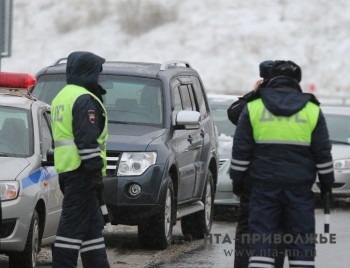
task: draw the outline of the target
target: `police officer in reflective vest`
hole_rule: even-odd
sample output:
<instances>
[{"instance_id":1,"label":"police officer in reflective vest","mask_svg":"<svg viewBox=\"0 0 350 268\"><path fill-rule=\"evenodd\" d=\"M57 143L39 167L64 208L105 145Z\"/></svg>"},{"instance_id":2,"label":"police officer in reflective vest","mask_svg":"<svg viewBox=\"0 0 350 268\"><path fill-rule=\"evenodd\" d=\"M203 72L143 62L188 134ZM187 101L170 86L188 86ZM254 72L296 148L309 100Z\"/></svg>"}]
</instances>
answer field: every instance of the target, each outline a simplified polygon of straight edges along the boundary
<instances>
[{"instance_id":1,"label":"police officer in reflective vest","mask_svg":"<svg viewBox=\"0 0 350 268\"><path fill-rule=\"evenodd\" d=\"M235 243L234 248L235 252L234 257L234 268L248 268L250 255L249 244L250 241L244 239L249 233L249 206L251 187L250 179L247 172L245 172L245 177L243 180L243 186L239 194L240 201L238 213L237 224L235 234ZM264 79L259 79L255 84L254 89L238 99L238 100L231 104L227 111L228 119L236 126L237 126L241 113L246 106L247 102L249 102L260 97L259 89L264 87L269 81L265 76L266 72L274 62L270 60L270 64L265 63L259 66L260 76ZM284 268L285 250L284 243L279 243L276 248L275 263L275 268ZM283 233L283 227L281 231Z\"/></svg>"},{"instance_id":2,"label":"police officer in reflective vest","mask_svg":"<svg viewBox=\"0 0 350 268\"><path fill-rule=\"evenodd\" d=\"M102 175L105 175L106 169L107 116L102 101L102 96L105 92L97 82L105 60L93 53L76 51L70 54L67 59L66 76L67 85L57 94L52 103L52 128L55 147L54 152L55 167L59 175L60 187L64 195L62 207L62 212L53 251L53 267L62 268L77 267L78 253L81 256L83 267L100 268L110 267L108 262L102 233L104 222L100 208L97 193L103 189Z\"/></svg>"},{"instance_id":3,"label":"police officer in reflective vest","mask_svg":"<svg viewBox=\"0 0 350 268\"><path fill-rule=\"evenodd\" d=\"M233 180L233 189L236 194L240 194L243 188L243 182L247 171L252 184L249 221L250 236L248 237L253 255L249 261L249 267L274 267L277 244L282 241L286 244L290 267L314 267L315 245L314 235L315 231L314 202L314 195L311 189L315 181L317 172L321 187L321 196L331 192L334 179L333 162L331 154L331 148L326 123L318 102L312 94L302 93L299 83L301 79L301 68L292 61L267 61L260 64L268 64L269 68L264 78L269 81L264 87L259 89L260 97L248 102L240 117L234 138L230 175ZM282 236L279 231L282 225L285 232Z\"/></svg>"}]
</instances>

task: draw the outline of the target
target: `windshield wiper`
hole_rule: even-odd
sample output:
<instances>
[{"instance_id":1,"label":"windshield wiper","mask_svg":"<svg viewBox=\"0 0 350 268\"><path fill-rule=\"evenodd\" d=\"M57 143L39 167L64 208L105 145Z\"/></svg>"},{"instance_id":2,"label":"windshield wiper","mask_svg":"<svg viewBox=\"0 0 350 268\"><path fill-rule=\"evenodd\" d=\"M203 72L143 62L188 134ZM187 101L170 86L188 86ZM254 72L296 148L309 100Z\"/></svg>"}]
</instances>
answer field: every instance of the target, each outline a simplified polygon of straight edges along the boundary
<instances>
[{"instance_id":1,"label":"windshield wiper","mask_svg":"<svg viewBox=\"0 0 350 268\"><path fill-rule=\"evenodd\" d=\"M9 157L9 155L5 153L0 153L0 157Z\"/></svg>"},{"instance_id":2,"label":"windshield wiper","mask_svg":"<svg viewBox=\"0 0 350 268\"><path fill-rule=\"evenodd\" d=\"M330 140L331 143L339 144L350 145L348 142L336 140Z\"/></svg>"}]
</instances>

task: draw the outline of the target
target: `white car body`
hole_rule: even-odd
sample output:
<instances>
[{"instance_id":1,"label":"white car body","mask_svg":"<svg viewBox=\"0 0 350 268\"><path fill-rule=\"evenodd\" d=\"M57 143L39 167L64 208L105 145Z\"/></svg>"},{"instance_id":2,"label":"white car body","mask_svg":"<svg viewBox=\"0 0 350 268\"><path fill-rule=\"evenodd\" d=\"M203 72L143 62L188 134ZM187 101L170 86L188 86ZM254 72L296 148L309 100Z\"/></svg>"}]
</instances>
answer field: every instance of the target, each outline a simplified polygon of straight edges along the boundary
<instances>
[{"instance_id":1,"label":"white car body","mask_svg":"<svg viewBox=\"0 0 350 268\"><path fill-rule=\"evenodd\" d=\"M239 199L232 191L232 181L230 178L229 172L231 163L231 155L235 126L228 120L227 115L227 110L232 103L238 99L239 97L232 95L208 94L208 98L215 123L217 127L218 133L218 152L220 160L219 165L218 180L215 198L214 203L215 205L232 206L239 206Z\"/></svg>"},{"instance_id":2,"label":"white car body","mask_svg":"<svg viewBox=\"0 0 350 268\"><path fill-rule=\"evenodd\" d=\"M59 187L58 176L53 166L53 161L47 161L48 151L52 150L52 142L50 122L50 106L45 103L23 96L15 96L8 94L0 94L0 189L2 196L2 218L0 246L0 253L7 253L10 257L10 266L14 263L18 266L18 262L35 267L38 253L41 245L53 243L55 238L60 216L63 197ZM12 133L8 134L12 126L11 122L19 121L24 122L22 131L17 130ZM27 140L27 144L19 152L13 149L20 143L26 144L23 139ZM6 118L10 125L5 125ZM9 141L5 142L5 136ZM13 194L13 198L8 197Z\"/></svg>"},{"instance_id":3,"label":"white car body","mask_svg":"<svg viewBox=\"0 0 350 268\"><path fill-rule=\"evenodd\" d=\"M325 117L329 133L330 139L332 143L332 154L334 165L335 182L332 191L334 196L339 196L350 197L350 107L338 106L330 107L332 106L321 106L321 109ZM313 191L318 194L320 191L318 187L319 183L318 178L316 183L313 187Z\"/></svg>"}]
</instances>

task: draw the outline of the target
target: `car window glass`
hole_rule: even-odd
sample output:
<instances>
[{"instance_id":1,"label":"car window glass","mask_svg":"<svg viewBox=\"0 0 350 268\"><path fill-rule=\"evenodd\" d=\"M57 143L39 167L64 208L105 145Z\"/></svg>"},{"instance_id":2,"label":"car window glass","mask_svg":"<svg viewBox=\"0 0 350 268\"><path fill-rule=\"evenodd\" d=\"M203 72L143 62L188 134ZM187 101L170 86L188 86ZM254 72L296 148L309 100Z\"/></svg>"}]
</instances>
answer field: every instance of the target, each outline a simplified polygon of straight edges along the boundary
<instances>
[{"instance_id":1,"label":"car window glass","mask_svg":"<svg viewBox=\"0 0 350 268\"><path fill-rule=\"evenodd\" d=\"M103 98L104 104L107 111L107 115L110 122L114 121L128 124L139 124L157 126L163 125L163 111L162 107L163 103L162 89L160 80L147 78L101 74L99 78L99 84L107 91ZM38 78L38 82L32 92L39 99L50 104L59 91L66 85L65 73L60 75L46 75Z\"/></svg>"},{"instance_id":2,"label":"car window glass","mask_svg":"<svg viewBox=\"0 0 350 268\"><path fill-rule=\"evenodd\" d=\"M194 92L193 86L192 85L188 85L189 89L189 92L192 105L193 110L194 110L199 112L199 110L196 96Z\"/></svg>"},{"instance_id":3,"label":"car window glass","mask_svg":"<svg viewBox=\"0 0 350 268\"><path fill-rule=\"evenodd\" d=\"M199 110L202 116L202 118L205 118L207 116L207 112L208 108L206 105L206 103L203 96L203 90L200 82L198 78L194 76L191 76L197 100L198 106L199 106Z\"/></svg>"},{"instance_id":4,"label":"car window glass","mask_svg":"<svg viewBox=\"0 0 350 268\"><path fill-rule=\"evenodd\" d=\"M101 75L99 83L108 92L103 97L105 107L107 111L107 116L110 121L116 121L126 123L135 124L162 125L163 122L161 82L157 79L153 79L134 77L128 77L109 75Z\"/></svg>"},{"instance_id":5,"label":"car window glass","mask_svg":"<svg viewBox=\"0 0 350 268\"><path fill-rule=\"evenodd\" d=\"M174 108L173 112L175 115L180 111L182 110L181 98L180 97L179 88L175 88L174 91Z\"/></svg>"},{"instance_id":6,"label":"car window glass","mask_svg":"<svg viewBox=\"0 0 350 268\"><path fill-rule=\"evenodd\" d=\"M211 110L214 121L218 129L218 133L219 135L223 134L227 136L231 136L233 137L235 130L236 126L231 123L228 119L227 114L227 107L230 105L227 103L218 103L212 102L211 105Z\"/></svg>"},{"instance_id":7,"label":"car window glass","mask_svg":"<svg viewBox=\"0 0 350 268\"><path fill-rule=\"evenodd\" d=\"M329 114L325 114L325 117L329 134L330 140L337 142L341 142L350 143L350 116L341 115Z\"/></svg>"},{"instance_id":8,"label":"car window glass","mask_svg":"<svg viewBox=\"0 0 350 268\"><path fill-rule=\"evenodd\" d=\"M42 113L40 117L40 128L41 148L41 154L44 160L46 160L47 151L52 148L52 137L49 124L50 124L50 115L47 113Z\"/></svg>"},{"instance_id":9,"label":"car window glass","mask_svg":"<svg viewBox=\"0 0 350 268\"><path fill-rule=\"evenodd\" d=\"M31 139L29 123L29 112L24 109L5 107L0 107L0 153L11 155L22 156L28 156L31 152L30 141Z\"/></svg>"},{"instance_id":10,"label":"car window glass","mask_svg":"<svg viewBox=\"0 0 350 268\"><path fill-rule=\"evenodd\" d=\"M183 110L193 110L190 94L187 85L182 85L178 88L180 89L180 93L181 97Z\"/></svg>"},{"instance_id":11,"label":"car window glass","mask_svg":"<svg viewBox=\"0 0 350 268\"><path fill-rule=\"evenodd\" d=\"M66 84L66 78L65 74L59 74L53 75L47 74L43 76L39 76L37 84L32 90L32 94L38 98L39 99L49 104L51 104L51 103L54 98L59 92Z\"/></svg>"}]
</instances>

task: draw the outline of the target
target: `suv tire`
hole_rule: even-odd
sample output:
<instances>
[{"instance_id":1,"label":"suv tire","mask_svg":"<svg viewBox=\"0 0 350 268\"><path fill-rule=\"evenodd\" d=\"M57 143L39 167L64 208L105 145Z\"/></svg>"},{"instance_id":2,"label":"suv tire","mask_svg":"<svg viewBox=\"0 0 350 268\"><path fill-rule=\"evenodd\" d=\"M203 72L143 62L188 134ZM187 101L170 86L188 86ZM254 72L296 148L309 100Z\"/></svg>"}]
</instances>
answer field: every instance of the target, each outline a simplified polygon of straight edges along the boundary
<instances>
[{"instance_id":1,"label":"suv tire","mask_svg":"<svg viewBox=\"0 0 350 268\"><path fill-rule=\"evenodd\" d=\"M37 262L38 254L40 250L40 232L39 217L36 209L33 214L27 239L26 243L25 248L22 252L10 254L9 259L9 268L31 268L36 267Z\"/></svg>"},{"instance_id":2,"label":"suv tire","mask_svg":"<svg viewBox=\"0 0 350 268\"><path fill-rule=\"evenodd\" d=\"M213 178L212 174L210 170L208 171L205 188L203 194L202 201L205 207L205 209L190 215L186 216L181 219L181 227L183 235L190 235L194 238L199 239L210 234L213 218L213 210L214 206L213 205L214 195Z\"/></svg>"},{"instance_id":3,"label":"suv tire","mask_svg":"<svg viewBox=\"0 0 350 268\"><path fill-rule=\"evenodd\" d=\"M173 184L169 175L166 180L164 189L161 194L161 205L162 207L160 213L156 217L145 224L138 225L138 238L141 245L146 248L166 249L170 244L172 240L173 223L174 207L174 195Z\"/></svg>"}]
</instances>

